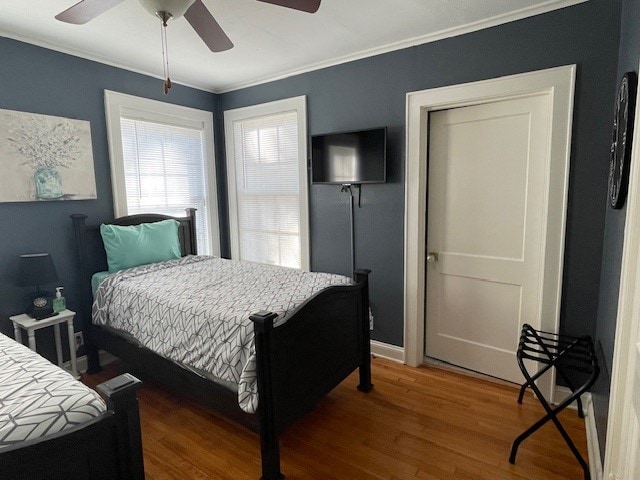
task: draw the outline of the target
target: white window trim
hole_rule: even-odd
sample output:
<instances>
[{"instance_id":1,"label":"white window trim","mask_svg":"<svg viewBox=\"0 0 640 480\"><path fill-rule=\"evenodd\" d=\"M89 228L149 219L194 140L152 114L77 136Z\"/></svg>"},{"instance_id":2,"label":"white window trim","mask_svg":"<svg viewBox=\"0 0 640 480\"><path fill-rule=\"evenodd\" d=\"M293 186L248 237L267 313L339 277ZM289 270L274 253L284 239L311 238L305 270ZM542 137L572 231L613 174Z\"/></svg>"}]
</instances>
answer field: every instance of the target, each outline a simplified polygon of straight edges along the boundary
<instances>
[{"instance_id":1,"label":"white window trim","mask_svg":"<svg viewBox=\"0 0 640 480\"><path fill-rule=\"evenodd\" d=\"M236 185L235 148L233 126L234 122L261 116L264 116L293 111L297 111L298 127L298 145L300 197L300 229L301 251L301 270L310 271L308 192L307 137L306 96L299 96L286 99L224 111L225 136L227 165L227 180L228 188L231 255L233 259L240 259L240 247L238 217L238 205Z\"/></svg>"},{"instance_id":2,"label":"white window trim","mask_svg":"<svg viewBox=\"0 0 640 480\"><path fill-rule=\"evenodd\" d=\"M213 116L210 112L111 91L105 90L104 95L112 186L114 211L116 217L127 215L127 210L122 140L121 131L121 116L185 127L190 127L202 129L206 160L206 182L209 198L209 208L210 212L209 225L210 250L213 255L220 256L219 218L218 211L213 128Z\"/></svg>"}]
</instances>

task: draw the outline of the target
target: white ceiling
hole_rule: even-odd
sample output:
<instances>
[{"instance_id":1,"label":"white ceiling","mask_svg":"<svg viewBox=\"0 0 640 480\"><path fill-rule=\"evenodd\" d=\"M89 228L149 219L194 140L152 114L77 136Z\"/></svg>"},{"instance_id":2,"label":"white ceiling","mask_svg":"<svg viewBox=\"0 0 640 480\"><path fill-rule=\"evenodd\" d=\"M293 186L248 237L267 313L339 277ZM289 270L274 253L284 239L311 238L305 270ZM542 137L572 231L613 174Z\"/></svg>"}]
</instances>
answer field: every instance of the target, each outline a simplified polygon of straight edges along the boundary
<instances>
[{"instance_id":1,"label":"white ceiling","mask_svg":"<svg viewBox=\"0 0 640 480\"><path fill-rule=\"evenodd\" d=\"M169 23L168 32L171 78L175 82L215 92L223 92L318 68L484 28L576 4L587 0L324 0L315 15L250 0L202 0L236 46L232 50L219 53L211 53L183 17ZM160 37L160 21L144 10L137 0L127 0L86 24L79 26L55 21L54 16L77 2L73 0L0 0L0 35L13 38L162 78L162 61Z\"/></svg>"}]
</instances>

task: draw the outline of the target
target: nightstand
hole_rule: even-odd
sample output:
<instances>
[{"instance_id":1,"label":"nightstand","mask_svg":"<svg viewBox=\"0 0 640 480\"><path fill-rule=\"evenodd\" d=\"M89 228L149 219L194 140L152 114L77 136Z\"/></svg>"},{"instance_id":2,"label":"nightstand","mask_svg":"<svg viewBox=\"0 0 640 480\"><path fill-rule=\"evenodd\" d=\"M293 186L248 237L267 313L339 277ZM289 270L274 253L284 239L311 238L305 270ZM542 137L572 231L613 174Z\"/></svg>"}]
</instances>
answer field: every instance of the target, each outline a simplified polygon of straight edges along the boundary
<instances>
[{"instance_id":1,"label":"nightstand","mask_svg":"<svg viewBox=\"0 0 640 480\"><path fill-rule=\"evenodd\" d=\"M62 368L62 350L60 328L60 324L66 322L67 324L70 355L71 373L76 379L80 378L77 369L77 365L75 347L75 333L73 323L75 312L66 309L55 316L40 320L36 320L25 314L18 315L10 317L14 327L15 340L22 344L21 328L27 331L30 350L36 351L35 331L46 327L53 326L54 330L56 348L58 364Z\"/></svg>"}]
</instances>

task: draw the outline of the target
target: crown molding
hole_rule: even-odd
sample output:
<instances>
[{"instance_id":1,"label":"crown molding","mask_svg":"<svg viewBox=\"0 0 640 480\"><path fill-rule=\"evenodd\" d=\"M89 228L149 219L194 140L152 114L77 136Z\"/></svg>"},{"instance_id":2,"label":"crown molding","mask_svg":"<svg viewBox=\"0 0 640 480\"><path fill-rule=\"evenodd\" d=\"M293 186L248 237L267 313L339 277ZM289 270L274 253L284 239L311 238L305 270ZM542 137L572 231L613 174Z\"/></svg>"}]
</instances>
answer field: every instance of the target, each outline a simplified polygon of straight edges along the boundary
<instances>
[{"instance_id":1,"label":"crown molding","mask_svg":"<svg viewBox=\"0 0 640 480\"><path fill-rule=\"evenodd\" d=\"M266 75L243 82L233 83L216 88L201 82L184 80L178 76L172 77L173 83L215 94L222 94L279 80L321 69L407 48L466 34L531 17L583 3L589 0L549 0L546 2L467 24L369 49L363 50L359 52L314 63L298 68L292 69L273 75ZM114 59L40 38L28 36L0 29L0 35L9 38L92 61L162 80L162 76L156 72L152 72L126 65Z\"/></svg>"},{"instance_id":2,"label":"crown molding","mask_svg":"<svg viewBox=\"0 0 640 480\"><path fill-rule=\"evenodd\" d=\"M58 43L40 38L28 36L0 29L0 36L8 38L61 53L110 66L164 81L164 77L156 72L149 71L133 67L119 62L112 58L106 57L90 52L62 45ZM216 90L205 84L189 82L182 79L178 76L176 77L172 74L171 79L172 83L206 92L218 94L222 92Z\"/></svg>"},{"instance_id":3,"label":"crown molding","mask_svg":"<svg viewBox=\"0 0 640 480\"><path fill-rule=\"evenodd\" d=\"M365 50L355 53L312 64L296 69L291 70L274 75L269 75L245 82L227 85L218 89L215 93L225 93L251 87L321 69L407 48L437 41L474 32L500 25L516 21L587 2L589 0L550 0L546 2L496 16L443 30L429 34L412 38Z\"/></svg>"}]
</instances>

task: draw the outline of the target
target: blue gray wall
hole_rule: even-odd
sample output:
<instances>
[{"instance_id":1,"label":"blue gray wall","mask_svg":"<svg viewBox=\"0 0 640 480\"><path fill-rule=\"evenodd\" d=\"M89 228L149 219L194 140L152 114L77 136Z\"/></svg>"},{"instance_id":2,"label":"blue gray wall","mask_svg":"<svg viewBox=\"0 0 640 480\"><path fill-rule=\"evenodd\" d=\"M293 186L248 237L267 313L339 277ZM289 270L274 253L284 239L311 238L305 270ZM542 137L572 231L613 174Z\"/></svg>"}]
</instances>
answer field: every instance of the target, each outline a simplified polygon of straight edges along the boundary
<instances>
[{"instance_id":1,"label":"blue gray wall","mask_svg":"<svg viewBox=\"0 0 640 480\"><path fill-rule=\"evenodd\" d=\"M166 98L161 91L162 81L157 79L4 38L0 38L0 108L88 120L91 126L97 192L98 200L50 202L0 203L0 330L4 333L13 332L8 317L24 310L23 296L32 289L14 287L19 254L45 251L51 253L62 285L66 287L65 292L69 308L79 312L78 286L76 280L76 258L69 215L73 213L87 213L91 222L99 223L113 217L113 211L103 94L106 89L212 111L216 108L216 95L176 85ZM55 358L51 328L38 332L39 351L50 358ZM81 320L77 319L76 328L81 327ZM0 159L0 165L7 159Z\"/></svg>"},{"instance_id":2,"label":"blue gray wall","mask_svg":"<svg viewBox=\"0 0 640 480\"><path fill-rule=\"evenodd\" d=\"M595 334L601 261L610 132L617 65L620 1L592 0L583 4L520 21L457 37L364 59L221 95L219 101L219 111L300 95L307 95L309 135L388 125L388 183L362 186L362 208L356 210L356 266L371 268L371 299L375 321L374 339L397 345L403 344L403 305L405 102L407 92L576 63L578 67L572 150L561 326L563 332L577 334ZM348 274L350 267L348 197L333 186L315 185L310 189L311 259L312 269ZM219 122L218 159L223 159L222 126Z\"/></svg>"},{"instance_id":3,"label":"blue gray wall","mask_svg":"<svg viewBox=\"0 0 640 480\"><path fill-rule=\"evenodd\" d=\"M600 377L592 390L602 459L604 459L604 452L607 427L610 387L620 279L620 273L626 212L626 204L620 211L606 207L599 302L596 331L596 343L602 368ZM619 82L625 72L633 71L637 73L640 59L640 0L623 0L622 5L617 78Z\"/></svg>"},{"instance_id":4,"label":"blue gray wall","mask_svg":"<svg viewBox=\"0 0 640 480\"><path fill-rule=\"evenodd\" d=\"M389 129L388 184L363 186L361 208L356 210L357 265L372 268L372 302L376 318L375 339L401 346L403 331L404 129L406 92L575 63L578 67L572 150L561 327L563 332L577 334L596 332L603 240L609 140L617 71L620 22L620 0L591 0L583 4L490 29L353 62L218 96L177 85L168 97L162 97L159 80L0 37L0 108L91 120L98 197L95 201L0 203L0 330L10 332L8 316L22 311L22 297L28 290L13 286L18 254L45 250L52 253L71 308L78 308L74 250L68 215L77 212L87 213L95 223L110 218L113 212L103 102L103 88L214 111L216 119L217 162L223 254L229 253L222 112L227 109L299 95L308 96L309 134L314 134L387 125ZM314 269L349 274L348 198L332 186L312 186L310 194L312 265ZM615 262L603 264L603 286L620 271ZM621 230L617 227L607 227L608 234ZM625 10L637 2L625 0Z\"/></svg>"}]
</instances>

